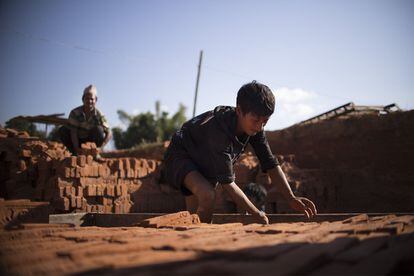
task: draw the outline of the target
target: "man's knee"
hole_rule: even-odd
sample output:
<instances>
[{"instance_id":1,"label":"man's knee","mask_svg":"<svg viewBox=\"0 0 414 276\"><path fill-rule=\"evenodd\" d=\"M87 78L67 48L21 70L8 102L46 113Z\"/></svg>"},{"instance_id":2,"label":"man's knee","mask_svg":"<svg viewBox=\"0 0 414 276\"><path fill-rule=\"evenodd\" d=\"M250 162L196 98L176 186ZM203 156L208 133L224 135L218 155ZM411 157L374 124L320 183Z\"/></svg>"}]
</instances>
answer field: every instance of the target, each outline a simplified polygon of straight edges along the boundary
<instances>
[{"instance_id":1,"label":"man's knee","mask_svg":"<svg viewBox=\"0 0 414 276\"><path fill-rule=\"evenodd\" d=\"M215 190L213 186L206 179L206 178L197 171L192 171L185 177L184 182L185 186L197 197L199 206L201 205L202 206L213 205L215 200Z\"/></svg>"}]
</instances>

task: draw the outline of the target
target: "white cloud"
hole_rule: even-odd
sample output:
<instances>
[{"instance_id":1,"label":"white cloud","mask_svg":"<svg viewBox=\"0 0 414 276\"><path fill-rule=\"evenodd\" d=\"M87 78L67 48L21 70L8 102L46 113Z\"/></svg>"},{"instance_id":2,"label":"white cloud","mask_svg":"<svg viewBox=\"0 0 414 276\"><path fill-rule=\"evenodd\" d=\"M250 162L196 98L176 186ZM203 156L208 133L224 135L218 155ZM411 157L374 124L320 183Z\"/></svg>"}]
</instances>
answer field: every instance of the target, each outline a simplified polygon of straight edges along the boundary
<instances>
[{"instance_id":1,"label":"white cloud","mask_svg":"<svg viewBox=\"0 0 414 276\"><path fill-rule=\"evenodd\" d=\"M315 106L315 101L319 100L317 94L311 91L306 90L301 88L294 88L282 87L276 90L275 89L276 105L276 110L275 115L273 120L275 128L282 128L287 127L299 122L307 119L311 117L316 113Z\"/></svg>"},{"instance_id":2,"label":"white cloud","mask_svg":"<svg viewBox=\"0 0 414 276\"><path fill-rule=\"evenodd\" d=\"M169 107L167 105L161 104L160 109L162 112L170 112L169 109Z\"/></svg>"},{"instance_id":3,"label":"white cloud","mask_svg":"<svg viewBox=\"0 0 414 276\"><path fill-rule=\"evenodd\" d=\"M283 103L293 103L302 102L316 97L316 95L314 92L308 91L305 90L300 88L296 88L292 89L287 87L282 87L276 90L276 99L278 99Z\"/></svg>"}]
</instances>

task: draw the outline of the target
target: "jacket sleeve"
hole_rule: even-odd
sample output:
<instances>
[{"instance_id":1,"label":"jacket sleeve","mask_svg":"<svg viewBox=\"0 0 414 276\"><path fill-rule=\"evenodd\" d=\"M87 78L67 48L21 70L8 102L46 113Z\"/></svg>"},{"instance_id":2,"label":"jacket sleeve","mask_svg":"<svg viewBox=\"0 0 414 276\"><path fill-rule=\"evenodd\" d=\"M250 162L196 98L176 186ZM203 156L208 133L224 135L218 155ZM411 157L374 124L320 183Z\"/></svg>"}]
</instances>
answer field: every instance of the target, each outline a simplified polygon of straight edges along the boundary
<instances>
[{"instance_id":1,"label":"jacket sleeve","mask_svg":"<svg viewBox=\"0 0 414 276\"><path fill-rule=\"evenodd\" d=\"M255 135L251 137L249 141L255 152L260 162L262 171L265 172L270 169L272 169L276 167L279 163L277 159L272 153L266 137L263 130Z\"/></svg>"}]
</instances>

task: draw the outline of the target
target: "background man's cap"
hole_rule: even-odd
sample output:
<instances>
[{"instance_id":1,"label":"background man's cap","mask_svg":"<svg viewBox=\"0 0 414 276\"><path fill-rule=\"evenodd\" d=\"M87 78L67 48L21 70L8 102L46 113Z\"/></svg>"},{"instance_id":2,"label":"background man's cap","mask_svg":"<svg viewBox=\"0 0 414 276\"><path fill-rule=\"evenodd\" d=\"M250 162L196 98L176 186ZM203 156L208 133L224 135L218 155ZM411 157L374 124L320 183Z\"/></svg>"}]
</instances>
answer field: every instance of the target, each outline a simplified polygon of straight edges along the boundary
<instances>
[{"instance_id":1,"label":"background man's cap","mask_svg":"<svg viewBox=\"0 0 414 276\"><path fill-rule=\"evenodd\" d=\"M88 86L84 89L83 94L84 95L88 93L90 93L94 95L96 98L97 94L97 90L95 86L91 84L91 85Z\"/></svg>"}]
</instances>

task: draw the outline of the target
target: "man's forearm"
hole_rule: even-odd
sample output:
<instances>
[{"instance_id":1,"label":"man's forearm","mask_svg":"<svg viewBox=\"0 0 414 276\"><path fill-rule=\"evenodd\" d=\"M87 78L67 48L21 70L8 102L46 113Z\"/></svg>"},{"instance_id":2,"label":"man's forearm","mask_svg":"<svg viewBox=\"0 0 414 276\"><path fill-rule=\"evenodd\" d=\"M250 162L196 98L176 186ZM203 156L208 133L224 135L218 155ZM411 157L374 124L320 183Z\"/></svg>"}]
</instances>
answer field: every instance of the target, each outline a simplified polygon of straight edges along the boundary
<instances>
[{"instance_id":1,"label":"man's forearm","mask_svg":"<svg viewBox=\"0 0 414 276\"><path fill-rule=\"evenodd\" d=\"M287 180L285 175L282 170L279 164L276 168L269 170L269 174L273 183L275 184L278 190L284 197L287 201L288 201L295 198L295 196Z\"/></svg>"},{"instance_id":2,"label":"man's forearm","mask_svg":"<svg viewBox=\"0 0 414 276\"><path fill-rule=\"evenodd\" d=\"M232 182L232 183L223 185L224 188L229 194L233 200L237 205L245 210L249 213L255 215L260 213L258 212L260 212L237 185L236 183Z\"/></svg>"}]
</instances>

